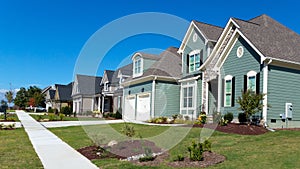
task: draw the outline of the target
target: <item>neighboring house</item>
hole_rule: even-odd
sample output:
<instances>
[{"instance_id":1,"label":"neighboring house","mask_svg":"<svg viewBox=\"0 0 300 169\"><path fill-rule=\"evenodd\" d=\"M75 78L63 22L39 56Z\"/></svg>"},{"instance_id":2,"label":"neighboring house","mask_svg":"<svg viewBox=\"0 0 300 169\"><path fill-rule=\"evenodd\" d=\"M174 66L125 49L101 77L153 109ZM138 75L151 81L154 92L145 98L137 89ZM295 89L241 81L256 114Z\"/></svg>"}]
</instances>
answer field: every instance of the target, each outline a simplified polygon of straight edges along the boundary
<instances>
[{"instance_id":1,"label":"neighboring house","mask_svg":"<svg viewBox=\"0 0 300 169\"><path fill-rule=\"evenodd\" d=\"M181 57L177 52L178 48L170 47L159 55L153 55L139 52L135 53L132 57L133 66L132 69L133 73L132 76L125 80L122 84L124 88L123 93L124 102L123 109L123 119L128 120L132 120L145 121L155 117L164 116L170 117L174 114L178 114L180 110L179 102L180 94L180 87L177 82L181 76Z\"/></svg>"},{"instance_id":2,"label":"neighboring house","mask_svg":"<svg viewBox=\"0 0 300 169\"><path fill-rule=\"evenodd\" d=\"M72 92L73 106L73 112L75 112L78 114L84 113L89 111L100 110L101 100L101 95L100 83L102 79L102 77L93 76L81 75L77 74L74 81L73 86Z\"/></svg>"},{"instance_id":3,"label":"neighboring house","mask_svg":"<svg viewBox=\"0 0 300 169\"><path fill-rule=\"evenodd\" d=\"M55 90L56 88L55 97L55 105L54 107L60 112L62 107L67 107L65 106L71 107L72 105L72 96L71 98L72 90L72 82L66 85L59 84L55 84Z\"/></svg>"},{"instance_id":4,"label":"neighboring house","mask_svg":"<svg viewBox=\"0 0 300 169\"><path fill-rule=\"evenodd\" d=\"M299 88L300 80L300 36L288 28L266 15L262 15L246 21L234 18L230 18L228 22L210 55L203 64L200 69L204 71L203 80L203 87L208 89L211 83L217 86L214 88L216 95L210 96L209 90L204 91L202 101L206 107L213 103L217 111L224 113L233 112L236 119L237 118L239 105L236 102L237 98L241 95L241 91L248 89L258 92L267 94L263 100L264 107L262 112L257 114L262 118L266 125L276 128L287 127L300 127L300 92ZM286 116L289 120L281 120Z\"/></svg>"},{"instance_id":5,"label":"neighboring house","mask_svg":"<svg viewBox=\"0 0 300 169\"><path fill-rule=\"evenodd\" d=\"M106 112L114 112L114 113L119 110L121 110L122 106L123 89L121 85L120 84L125 80L132 75L132 64L130 64L119 68L115 71L109 70L105 70L104 73L103 78L101 82L102 94L102 106L101 111L105 113Z\"/></svg>"},{"instance_id":6,"label":"neighboring house","mask_svg":"<svg viewBox=\"0 0 300 169\"><path fill-rule=\"evenodd\" d=\"M56 107L54 107L55 105L55 93L56 91L53 86L50 86L46 87L46 88L42 90L42 94L46 95L45 96L45 103L47 112L48 112L49 108L53 108L52 109Z\"/></svg>"},{"instance_id":7,"label":"neighboring house","mask_svg":"<svg viewBox=\"0 0 300 169\"><path fill-rule=\"evenodd\" d=\"M217 41L223 30L223 28L216 26L196 21L192 21L186 33L184 38L178 51L182 58L182 78L179 80L181 88L180 91L180 102L178 103L180 106L180 114L184 116L188 116L192 119L196 119L201 111L210 114L214 111L217 111L214 105L214 99L210 104L205 104L206 100L206 97L203 97L205 91L209 91L207 93L210 98L217 94L217 91L213 91L211 86L215 86L213 81L208 85L203 85L203 76L202 71L199 69L211 53Z\"/></svg>"}]
</instances>

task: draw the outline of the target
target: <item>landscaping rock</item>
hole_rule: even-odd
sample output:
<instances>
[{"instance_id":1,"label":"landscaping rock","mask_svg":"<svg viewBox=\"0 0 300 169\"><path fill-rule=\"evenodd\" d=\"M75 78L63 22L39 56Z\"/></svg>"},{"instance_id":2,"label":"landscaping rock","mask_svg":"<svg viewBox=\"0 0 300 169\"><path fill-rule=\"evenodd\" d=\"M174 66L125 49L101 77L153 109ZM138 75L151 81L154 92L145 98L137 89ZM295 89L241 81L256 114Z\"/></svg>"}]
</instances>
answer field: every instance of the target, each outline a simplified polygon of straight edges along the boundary
<instances>
[{"instance_id":1,"label":"landscaping rock","mask_svg":"<svg viewBox=\"0 0 300 169\"><path fill-rule=\"evenodd\" d=\"M113 140L109 142L107 146L111 147L117 144L118 144L118 142L114 140Z\"/></svg>"}]
</instances>

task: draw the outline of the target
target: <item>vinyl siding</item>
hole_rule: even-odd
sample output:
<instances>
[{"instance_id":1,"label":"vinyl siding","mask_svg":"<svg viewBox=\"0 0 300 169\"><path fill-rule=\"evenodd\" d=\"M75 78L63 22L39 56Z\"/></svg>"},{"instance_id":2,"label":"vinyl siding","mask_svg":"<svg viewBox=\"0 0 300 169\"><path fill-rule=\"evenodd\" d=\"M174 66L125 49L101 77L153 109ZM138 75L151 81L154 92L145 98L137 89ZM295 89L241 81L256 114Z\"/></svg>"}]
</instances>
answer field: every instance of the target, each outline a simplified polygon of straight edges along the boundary
<instances>
[{"instance_id":1,"label":"vinyl siding","mask_svg":"<svg viewBox=\"0 0 300 169\"><path fill-rule=\"evenodd\" d=\"M235 99L234 107L224 107L224 103L221 107L221 112L224 113L231 112L233 113L235 118L239 115L237 114L241 112L238 109L239 105L236 101L239 96L241 96L241 92L244 88L244 75L248 75L247 74L250 70L260 73L260 92L262 92L263 82L263 77L262 68L260 62L260 56L248 45L246 41L239 37L232 49L229 53L221 68L221 73L222 81L223 81L225 76L227 75L231 75L235 77L235 90L234 101ZM238 58L236 54L237 49L239 46L243 46L244 50L244 55L240 58ZM221 100L224 100L224 93L221 88ZM261 112L257 114L261 116Z\"/></svg>"},{"instance_id":2,"label":"vinyl siding","mask_svg":"<svg viewBox=\"0 0 300 169\"><path fill-rule=\"evenodd\" d=\"M174 83L170 83L158 81L157 83L156 81L155 98L155 117L164 116L170 117L175 114L179 114L180 110L180 85Z\"/></svg>"},{"instance_id":3,"label":"vinyl siding","mask_svg":"<svg viewBox=\"0 0 300 169\"><path fill-rule=\"evenodd\" d=\"M269 126L276 127L285 127L286 124L281 121L279 114L285 114L285 103L293 103L293 116L292 121L288 122L289 127L293 127L298 126L299 128L300 122L300 92L299 88L300 80L300 70L297 70L286 68L275 66L269 66L268 87L268 103L271 107L268 110L267 118ZM276 123L270 123L270 119L276 119Z\"/></svg>"},{"instance_id":4,"label":"vinyl siding","mask_svg":"<svg viewBox=\"0 0 300 169\"><path fill-rule=\"evenodd\" d=\"M187 70L187 56L191 51L196 50L203 50L203 59L205 60L207 57L207 51L205 43L205 39L201 36L200 32L194 28L194 29L191 33L189 39L187 40L187 44L182 54L183 60L182 68L183 70L183 76L189 75L190 74L199 73L199 71L196 71L192 73L188 73ZM194 33L197 33L198 37L196 42L193 42L193 37Z\"/></svg>"}]
</instances>

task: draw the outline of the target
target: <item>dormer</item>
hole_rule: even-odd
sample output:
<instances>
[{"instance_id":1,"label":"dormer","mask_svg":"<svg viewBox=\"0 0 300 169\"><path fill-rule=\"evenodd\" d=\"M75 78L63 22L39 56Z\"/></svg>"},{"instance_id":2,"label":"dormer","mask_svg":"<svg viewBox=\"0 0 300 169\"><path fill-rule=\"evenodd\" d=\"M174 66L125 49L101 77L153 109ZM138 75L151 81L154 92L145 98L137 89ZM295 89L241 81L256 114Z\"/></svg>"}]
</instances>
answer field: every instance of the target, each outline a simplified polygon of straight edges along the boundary
<instances>
[{"instance_id":1,"label":"dormer","mask_svg":"<svg viewBox=\"0 0 300 169\"><path fill-rule=\"evenodd\" d=\"M160 58L155 55L143 53L137 52L139 53L135 53L132 58L133 66L132 70L133 72L132 74L133 78L139 77L142 76L145 71L152 66L152 64L156 62L156 61Z\"/></svg>"},{"instance_id":2,"label":"dormer","mask_svg":"<svg viewBox=\"0 0 300 169\"><path fill-rule=\"evenodd\" d=\"M183 76L187 76L187 75L200 73L200 67L205 61L208 57L213 49L217 41L219 36L221 35L223 28L208 24L196 21L192 21L189 27L180 47L178 51L178 53L180 53L182 57L182 72Z\"/></svg>"},{"instance_id":3,"label":"dormer","mask_svg":"<svg viewBox=\"0 0 300 169\"><path fill-rule=\"evenodd\" d=\"M112 78L115 72L116 71L109 70L105 70L104 73L103 77L101 81L101 84L99 85L103 86L103 91L106 92L111 91L111 84Z\"/></svg>"}]
</instances>

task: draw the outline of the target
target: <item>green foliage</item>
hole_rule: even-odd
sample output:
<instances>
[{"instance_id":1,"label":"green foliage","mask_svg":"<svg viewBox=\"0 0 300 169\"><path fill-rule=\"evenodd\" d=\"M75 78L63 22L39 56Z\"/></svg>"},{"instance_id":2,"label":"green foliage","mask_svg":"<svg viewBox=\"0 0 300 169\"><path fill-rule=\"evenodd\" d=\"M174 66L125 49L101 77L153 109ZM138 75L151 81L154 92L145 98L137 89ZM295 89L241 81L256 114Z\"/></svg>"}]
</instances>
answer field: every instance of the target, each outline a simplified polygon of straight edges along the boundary
<instances>
[{"instance_id":1,"label":"green foliage","mask_svg":"<svg viewBox=\"0 0 300 169\"><path fill-rule=\"evenodd\" d=\"M164 124L168 123L168 118L166 117L162 117L164 116L161 117L153 118L148 121L149 122L151 123Z\"/></svg>"},{"instance_id":2,"label":"green foliage","mask_svg":"<svg viewBox=\"0 0 300 169\"><path fill-rule=\"evenodd\" d=\"M246 123L247 121L247 115L244 113L239 113L238 115L238 119L240 123Z\"/></svg>"},{"instance_id":3,"label":"green foliage","mask_svg":"<svg viewBox=\"0 0 300 169\"><path fill-rule=\"evenodd\" d=\"M115 118L118 119L122 119L122 108L119 108L115 114Z\"/></svg>"},{"instance_id":4,"label":"green foliage","mask_svg":"<svg viewBox=\"0 0 300 169\"><path fill-rule=\"evenodd\" d=\"M207 117L205 113L206 112L201 112L197 119L196 124L205 124L206 122Z\"/></svg>"},{"instance_id":5,"label":"green foliage","mask_svg":"<svg viewBox=\"0 0 300 169\"><path fill-rule=\"evenodd\" d=\"M174 122L178 117L178 114L175 114L173 115L172 116Z\"/></svg>"},{"instance_id":6,"label":"green foliage","mask_svg":"<svg viewBox=\"0 0 300 169\"><path fill-rule=\"evenodd\" d=\"M124 125L121 131L122 133L129 137L133 137L135 134L136 133L133 125L130 125L126 123L124 123Z\"/></svg>"},{"instance_id":7,"label":"green foliage","mask_svg":"<svg viewBox=\"0 0 300 169\"><path fill-rule=\"evenodd\" d=\"M12 103L14 99L13 96L13 94L14 96L13 91L8 91L5 93L5 97L7 100L8 104Z\"/></svg>"},{"instance_id":8,"label":"green foliage","mask_svg":"<svg viewBox=\"0 0 300 169\"><path fill-rule=\"evenodd\" d=\"M233 113L229 112L227 112L224 116L224 120L226 121L227 119L228 123L231 123L233 119Z\"/></svg>"},{"instance_id":9,"label":"green foliage","mask_svg":"<svg viewBox=\"0 0 300 169\"><path fill-rule=\"evenodd\" d=\"M24 109L27 105L28 100L27 95L27 90L23 87L21 87L19 91L17 93L14 101L15 105L19 106L21 109Z\"/></svg>"},{"instance_id":10,"label":"green foliage","mask_svg":"<svg viewBox=\"0 0 300 169\"><path fill-rule=\"evenodd\" d=\"M67 107L62 107L61 109L61 113L65 115L69 115L68 116L72 115L73 111L72 113L73 109L72 107L65 106Z\"/></svg>"},{"instance_id":11,"label":"green foliage","mask_svg":"<svg viewBox=\"0 0 300 169\"><path fill-rule=\"evenodd\" d=\"M245 112L246 118L249 122L250 115L251 116L256 113L260 111L262 111L263 107L263 103L262 102L264 99L265 94L261 94L261 93L258 94L251 90L248 90L245 92L242 91L242 95L241 97L239 96L237 100L237 102L240 106L238 109L243 111L244 114Z\"/></svg>"},{"instance_id":12,"label":"green foliage","mask_svg":"<svg viewBox=\"0 0 300 169\"><path fill-rule=\"evenodd\" d=\"M139 162L143 162L152 161L156 158L153 156L145 156L140 158L139 157Z\"/></svg>"},{"instance_id":13,"label":"green foliage","mask_svg":"<svg viewBox=\"0 0 300 169\"><path fill-rule=\"evenodd\" d=\"M177 158L173 160L175 161L184 161L184 157L185 158L182 154L179 154L175 157Z\"/></svg>"},{"instance_id":14,"label":"green foliage","mask_svg":"<svg viewBox=\"0 0 300 169\"><path fill-rule=\"evenodd\" d=\"M59 115L59 120L62 121L64 120L65 114L61 113Z\"/></svg>"},{"instance_id":15,"label":"green foliage","mask_svg":"<svg viewBox=\"0 0 300 169\"><path fill-rule=\"evenodd\" d=\"M195 140L193 140L190 146L187 147L188 153L189 151L190 159L193 161L199 161L203 160L203 152L207 151L211 152L211 142L207 140L206 140L202 143L196 143Z\"/></svg>"},{"instance_id":16,"label":"green foliage","mask_svg":"<svg viewBox=\"0 0 300 169\"><path fill-rule=\"evenodd\" d=\"M49 117L49 121L55 121L56 119L56 115L55 114L49 113L48 116Z\"/></svg>"},{"instance_id":17,"label":"green foliage","mask_svg":"<svg viewBox=\"0 0 300 169\"><path fill-rule=\"evenodd\" d=\"M48 113L55 113L54 110L56 109L52 109L50 106L48 109Z\"/></svg>"}]
</instances>

